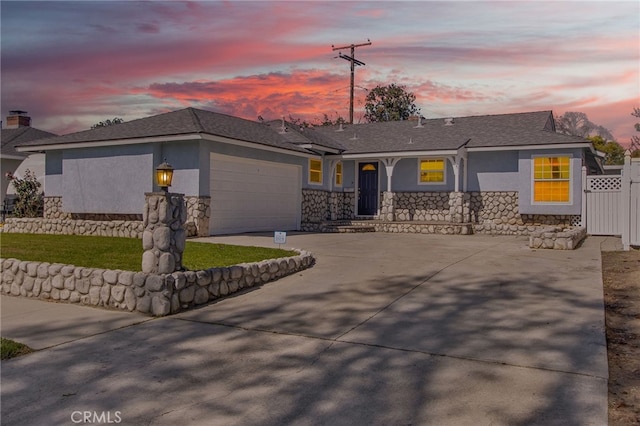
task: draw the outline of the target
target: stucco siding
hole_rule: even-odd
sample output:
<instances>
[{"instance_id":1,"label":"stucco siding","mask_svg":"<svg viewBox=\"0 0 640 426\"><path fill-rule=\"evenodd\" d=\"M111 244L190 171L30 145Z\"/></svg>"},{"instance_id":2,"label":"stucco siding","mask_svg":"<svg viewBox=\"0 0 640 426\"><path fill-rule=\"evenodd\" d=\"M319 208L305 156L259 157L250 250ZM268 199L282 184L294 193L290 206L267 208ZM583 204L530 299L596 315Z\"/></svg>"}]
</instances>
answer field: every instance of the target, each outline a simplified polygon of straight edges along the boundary
<instances>
[{"instance_id":1,"label":"stucco siding","mask_svg":"<svg viewBox=\"0 0 640 426\"><path fill-rule=\"evenodd\" d=\"M63 152L62 161L62 189L63 211L69 213L103 213L136 214L142 211L144 204L144 194L153 190L153 171L155 167L154 162L153 147L149 145L130 145L128 146L92 148L68 150ZM47 196L54 195L47 192Z\"/></svg>"},{"instance_id":2,"label":"stucco siding","mask_svg":"<svg viewBox=\"0 0 640 426\"><path fill-rule=\"evenodd\" d=\"M418 158L406 158L398 161L393 170L392 185L391 191L437 192L440 191L453 191L455 183L453 170L449 161L445 159L445 165L446 175L444 184L418 184L419 174L418 170L419 164ZM381 164L381 190L386 191L387 180L385 167Z\"/></svg>"},{"instance_id":3,"label":"stucco siding","mask_svg":"<svg viewBox=\"0 0 640 426\"><path fill-rule=\"evenodd\" d=\"M518 163L519 157L517 151L500 151L498 152L472 152L468 153L467 179L468 191L482 192L493 191L517 191L519 188L519 178Z\"/></svg>"},{"instance_id":4,"label":"stucco siding","mask_svg":"<svg viewBox=\"0 0 640 426\"><path fill-rule=\"evenodd\" d=\"M184 141L169 143L155 144L154 149L154 160L153 169L166 160L174 169L174 174L171 188L171 192L181 193L187 196L195 196L199 195L200 180L200 162L199 158L200 148L200 142L195 140L193 141Z\"/></svg>"},{"instance_id":5,"label":"stucco siding","mask_svg":"<svg viewBox=\"0 0 640 426\"><path fill-rule=\"evenodd\" d=\"M356 166L355 161L351 160L343 160L343 184L342 188L335 188L336 191L353 192L355 189L356 177L355 179L356 170Z\"/></svg>"}]
</instances>

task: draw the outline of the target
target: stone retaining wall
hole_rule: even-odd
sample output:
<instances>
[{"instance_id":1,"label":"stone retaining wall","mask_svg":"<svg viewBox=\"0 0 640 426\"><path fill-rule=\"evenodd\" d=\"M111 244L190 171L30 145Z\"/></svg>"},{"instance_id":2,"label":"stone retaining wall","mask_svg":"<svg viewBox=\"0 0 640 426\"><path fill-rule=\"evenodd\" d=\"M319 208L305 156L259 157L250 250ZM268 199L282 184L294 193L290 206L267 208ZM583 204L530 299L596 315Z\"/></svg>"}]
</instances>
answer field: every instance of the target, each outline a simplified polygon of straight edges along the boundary
<instances>
[{"instance_id":1,"label":"stone retaining wall","mask_svg":"<svg viewBox=\"0 0 640 426\"><path fill-rule=\"evenodd\" d=\"M127 271L86 268L69 265L22 261L15 259L0 259L1 293L9 295L54 300L62 302L105 307L127 311L135 311L155 316L163 316L190 309L247 288L258 286L307 268L315 261L309 252L297 250L297 256L198 271L183 271L160 275Z\"/></svg>"},{"instance_id":2,"label":"stone retaining wall","mask_svg":"<svg viewBox=\"0 0 640 426\"><path fill-rule=\"evenodd\" d=\"M142 221L122 221L118 220L110 221L77 220L67 219L16 218L15 218L7 218L1 232L18 233L49 234L66 235L74 235L97 236L135 238L142 238L144 227Z\"/></svg>"},{"instance_id":3,"label":"stone retaining wall","mask_svg":"<svg viewBox=\"0 0 640 426\"><path fill-rule=\"evenodd\" d=\"M555 227L548 227L532 232L529 237L529 247L535 249L545 249L568 250L576 249L579 244L587 235L586 228L582 227L569 228Z\"/></svg>"}]
</instances>

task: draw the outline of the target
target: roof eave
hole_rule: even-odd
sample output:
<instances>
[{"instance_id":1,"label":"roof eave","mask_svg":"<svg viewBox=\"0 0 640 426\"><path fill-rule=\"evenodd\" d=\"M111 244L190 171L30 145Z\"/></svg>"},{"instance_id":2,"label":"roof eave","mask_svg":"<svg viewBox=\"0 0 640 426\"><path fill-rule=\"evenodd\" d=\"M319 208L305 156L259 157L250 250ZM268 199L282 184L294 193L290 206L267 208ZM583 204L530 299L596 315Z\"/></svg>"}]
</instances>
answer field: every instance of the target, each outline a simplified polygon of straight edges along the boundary
<instances>
[{"instance_id":1,"label":"roof eave","mask_svg":"<svg viewBox=\"0 0 640 426\"><path fill-rule=\"evenodd\" d=\"M226 137L208 134L203 134L201 139L210 141L226 143L232 145L240 146L274 152L282 153L290 155L305 157L312 157L314 154L310 152L306 152L289 149L261 143L228 138ZM295 146L302 148L298 145Z\"/></svg>"},{"instance_id":2,"label":"roof eave","mask_svg":"<svg viewBox=\"0 0 640 426\"><path fill-rule=\"evenodd\" d=\"M296 144L298 147L311 150L318 151L331 154L338 154L342 152L341 150L320 145L310 143L312 144Z\"/></svg>"},{"instance_id":3,"label":"roof eave","mask_svg":"<svg viewBox=\"0 0 640 426\"><path fill-rule=\"evenodd\" d=\"M384 158L406 158L426 156L438 156L457 155L458 150L446 149L448 150L426 150L404 151L371 152L369 153L355 153L351 154L343 153L338 157L345 159L361 159Z\"/></svg>"},{"instance_id":4,"label":"roof eave","mask_svg":"<svg viewBox=\"0 0 640 426\"><path fill-rule=\"evenodd\" d=\"M2 154L1 156L0 154L0 158L4 159L13 160L23 160L27 158L29 156L27 155L22 155L24 156L18 155L8 154Z\"/></svg>"},{"instance_id":5,"label":"roof eave","mask_svg":"<svg viewBox=\"0 0 640 426\"><path fill-rule=\"evenodd\" d=\"M569 143L565 144L553 144L519 145L500 146L484 147L468 147L466 148L468 152L507 151L520 150L539 150L543 149L576 148L588 148L592 146L591 143Z\"/></svg>"},{"instance_id":6,"label":"roof eave","mask_svg":"<svg viewBox=\"0 0 640 426\"><path fill-rule=\"evenodd\" d=\"M202 136L198 133L190 133L192 134L172 135L166 135L154 137L147 137L105 140L81 142L70 142L53 144L18 146L15 149L19 152L28 152L54 150L67 149L72 149L98 147L110 146L129 145L148 143L202 139Z\"/></svg>"}]
</instances>

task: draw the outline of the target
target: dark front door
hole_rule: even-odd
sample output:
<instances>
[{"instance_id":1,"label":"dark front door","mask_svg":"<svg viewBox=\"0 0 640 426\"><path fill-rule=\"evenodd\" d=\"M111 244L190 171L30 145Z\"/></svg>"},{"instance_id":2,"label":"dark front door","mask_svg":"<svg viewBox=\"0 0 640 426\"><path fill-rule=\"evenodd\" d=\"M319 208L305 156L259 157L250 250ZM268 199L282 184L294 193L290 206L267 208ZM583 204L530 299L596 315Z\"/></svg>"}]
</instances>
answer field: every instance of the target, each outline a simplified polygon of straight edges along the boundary
<instances>
[{"instance_id":1,"label":"dark front door","mask_svg":"<svg viewBox=\"0 0 640 426\"><path fill-rule=\"evenodd\" d=\"M358 192L358 215L367 216L371 216L377 214L378 206L378 162L368 162L366 163L359 163Z\"/></svg>"}]
</instances>

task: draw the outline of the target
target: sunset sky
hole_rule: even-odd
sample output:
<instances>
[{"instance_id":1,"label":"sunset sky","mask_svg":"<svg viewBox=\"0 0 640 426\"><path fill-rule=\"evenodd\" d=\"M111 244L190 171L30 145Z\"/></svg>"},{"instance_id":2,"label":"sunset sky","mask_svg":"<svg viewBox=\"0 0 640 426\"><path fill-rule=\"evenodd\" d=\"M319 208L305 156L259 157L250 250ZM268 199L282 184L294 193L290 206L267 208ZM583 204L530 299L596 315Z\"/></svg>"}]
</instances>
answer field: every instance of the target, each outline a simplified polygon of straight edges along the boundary
<instances>
[{"instance_id":1,"label":"sunset sky","mask_svg":"<svg viewBox=\"0 0 640 426\"><path fill-rule=\"evenodd\" d=\"M315 121L324 115L349 117L349 64L330 47L364 43L370 38L372 45L356 49L356 58L367 64L356 68L355 120L361 119L367 89L396 82L415 94L423 116L430 118L551 110L557 115L570 111L585 112L590 120L609 129L618 141L627 146L638 118L630 116L634 106L640 106L640 3L636 1L609 2L517 1L422 1L406 2L384 1L213 1L195 2L79 1L1 1L1 105L3 121L9 110L28 110L34 127L60 134L87 129L94 123L118 116L126 121L190 106L251 119L290 116Z\"/></svg>"}]
</instances>

